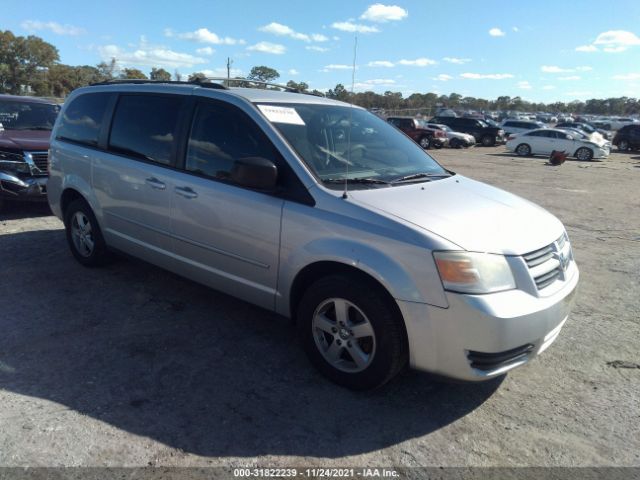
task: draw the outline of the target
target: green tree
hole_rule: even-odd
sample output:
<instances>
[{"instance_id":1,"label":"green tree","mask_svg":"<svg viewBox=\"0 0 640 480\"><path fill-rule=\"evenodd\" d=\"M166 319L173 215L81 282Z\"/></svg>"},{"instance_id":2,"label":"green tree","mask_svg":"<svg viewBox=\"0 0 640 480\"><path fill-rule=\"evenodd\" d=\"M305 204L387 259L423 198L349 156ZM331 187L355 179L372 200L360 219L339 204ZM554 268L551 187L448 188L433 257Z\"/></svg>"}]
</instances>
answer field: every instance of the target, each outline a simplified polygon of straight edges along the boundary
<instances>
[{"instance_id":1,"label":"green tree","mask_svg":"<svg viewBox=\"0 0 640 480\"><path fill-rule=\"evenodd\" d=\"M147 79L147 77L141 70L134 68L125 68L120 75L120 78L125 79Z\"/></svg>"},{"instance_id":2,"label":"green tree","mask_svg":"<svg viewBox=\"0 0 640 480\"><path fill-rule=\"evenodd\" d=\"M194 72L196 73L192 73L188 78L188 82L197 82L206 80L207 76L204 73L200 72Z\"/></svg>"},{"instance_id":3,"label":"green tree","mask_svg":"<svg viewBox=\"0 0 640 480\"><path fill-rule=\"evenodd\" d=\"M301 92L307 92L309 87L309 85L308 84L304 82L300 82L298 83L292 80L291 80L287 82L286 86L290 88L295 89Z\"/></svg>"},{"instance_id":4,"label":"green tree","mask_svg":"<svg viewBox=\"0 0 640 480\"><path fill-rule=\"evenodd\" d=\"M328 90L326 96L330 98L342 101L348 101L349 97L349 93L346 89L343 84L337 84L335 88Z\"/></svg>"},{"instance_id":5,"label":"green tree","mask_svg":"<svg viewBox=\"0 0 640 480\"><path fill-rule=\"evenodd\" d=\"M0 90L7 93L18 94L26 87L31 87L34 81L42 81L43 72L60 59L57 48L36 36L16 36L9 30L0 32Z\"/></svg>"},{"instance_id":6,"label":"green tree","mask_svg":"<svg viewBox=\"0 0 640 480\"><path fill-rule=\"evenodd\" d=\"M251 70L247 78L253 80L265 82L270 82L275 80L281 76L275 69L265 66L254 66Z\"/></svg>"},{"instance_id":7,"label":"green tree","mask_svg":"<svg viewBox=\"0 0 640 480\"><path fill-rule=\"evenodd\" d=\"M101 80L104 81L112 80L116 75L118 69L117 62L116 58L112 58L109 62L100 62L97 66Z\"/></svg>"},{"instance_id":8,"label":"green tree","mask_svg":"<svg viewBox=\"0 0 640 480\"><path fill-rule=\"evenodd\" d=\"M149 75L150 79L160 81L170 81L171 79L171 73L162 68L157 68L153 67Z\"/></svg>"}]
</instances>

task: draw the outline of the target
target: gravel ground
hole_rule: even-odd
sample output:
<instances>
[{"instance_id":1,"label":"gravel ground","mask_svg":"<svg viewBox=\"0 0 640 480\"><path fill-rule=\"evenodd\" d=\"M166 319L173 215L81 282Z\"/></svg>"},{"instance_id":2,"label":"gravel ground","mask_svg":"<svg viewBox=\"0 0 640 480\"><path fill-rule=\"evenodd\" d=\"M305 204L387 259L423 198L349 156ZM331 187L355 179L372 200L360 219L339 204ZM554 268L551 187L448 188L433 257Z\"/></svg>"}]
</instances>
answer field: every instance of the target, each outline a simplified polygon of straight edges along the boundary
<instances>
[{"instance_id":1,"label":"gravel ground","mask_svg":"<svg viewBox=\"0 0 640 480\"><path fill-rule=\"evenodd\" d=\"M0 322L0 466L208 466L212 465L313 466L609 466L640 466L640 155L614 153L606 162L568 162L560 167L546 166L544 158L514 158L500 147L431 151L447 168L505 189L537 202L559 217L567 227L582 274L576 308L555 344L538 359L498 380L482 384L439 383L423 373L407 372L377 392L352 393L327 382L310 367L298 345L289 321L136 260L122 259L103 269L84 269L68 253L61 223L43 207L10 205L0 216L0 297L4 300Z\"/></svg>"}]
</instances>

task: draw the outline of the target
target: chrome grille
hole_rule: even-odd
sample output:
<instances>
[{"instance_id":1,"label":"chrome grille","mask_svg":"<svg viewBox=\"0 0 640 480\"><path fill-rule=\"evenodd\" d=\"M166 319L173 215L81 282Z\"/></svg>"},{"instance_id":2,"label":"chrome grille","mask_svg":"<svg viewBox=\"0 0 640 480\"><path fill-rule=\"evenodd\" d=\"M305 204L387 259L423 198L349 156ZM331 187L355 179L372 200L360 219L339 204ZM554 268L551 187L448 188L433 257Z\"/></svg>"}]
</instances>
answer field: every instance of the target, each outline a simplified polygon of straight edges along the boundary
<instances>
[{"instance_id":1,"label":"chrome grille","mask_svg":"<svg viewBox=\"0 0 640 480\"><path fill-rule=\"evenodd\" d=\"M542 290L552 284L557 280L564 280L564 271L567 267L567 263L572 260L571 247L567 245L568 239L565 233L554 242L546 246L523 255L523 258L529 270L538 291Z\"/></svg>"},{"instance_id":2,"label":"chrome grille","mask_svg":"<svg viewBox=\"0 0 640 480\"><path fill-rule=\"evenodd\" d=\"M48 168L48 153L46 152L33 152L32 155L33 161L37 168L45 172L47 172Z\"/></svg>"}]
</instances>

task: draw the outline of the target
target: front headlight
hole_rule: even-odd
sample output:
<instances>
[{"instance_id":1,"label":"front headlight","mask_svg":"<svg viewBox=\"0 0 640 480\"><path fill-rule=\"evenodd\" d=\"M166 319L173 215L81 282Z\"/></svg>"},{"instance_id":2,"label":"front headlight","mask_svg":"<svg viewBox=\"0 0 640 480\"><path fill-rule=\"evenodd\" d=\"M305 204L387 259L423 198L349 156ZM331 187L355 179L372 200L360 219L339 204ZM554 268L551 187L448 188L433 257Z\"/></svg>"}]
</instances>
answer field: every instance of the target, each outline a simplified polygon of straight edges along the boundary
<instances>
[{"instance_id":1,"label":"front headlight","mask_svg":"<svg viewBox=\"0 0 640 480\"><path fill-rule=\"evenodd\" d=\"M444 288L450 291L462 293L479 294L492 293L516 288L514 277L506 259L503 255L468 252L448 251L438 251L433 253L434 257Z\"/></svg>"}]
</instances>

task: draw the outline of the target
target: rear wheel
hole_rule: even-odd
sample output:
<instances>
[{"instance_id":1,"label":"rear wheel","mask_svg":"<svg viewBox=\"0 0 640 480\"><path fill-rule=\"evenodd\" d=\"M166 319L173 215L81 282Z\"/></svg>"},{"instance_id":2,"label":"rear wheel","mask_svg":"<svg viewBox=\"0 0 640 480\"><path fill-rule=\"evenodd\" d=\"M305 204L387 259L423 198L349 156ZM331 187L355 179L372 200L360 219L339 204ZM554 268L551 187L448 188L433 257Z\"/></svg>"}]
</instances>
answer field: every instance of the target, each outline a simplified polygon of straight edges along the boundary
<instances>
[{"instance_id":1,"label":"rear wheel","mask_svg":"<svg viewBox=\"0 0 640 480\"><path fill-rule=\"evenodd\" d=\"M585 147L581 147L576 151L575 156L578 160L585 161L587 161L592 160L593 156L593 151L590 149Z\"/></svg>"},{"instance_id":2,"label":"rear wheel","mask_svg":"<svg viewBox=\"0 0 640 480\"><path fill-rule=\"evenodd\" d=\"M318 280L307 289L298 307L297 320L302 343L310 360L321 373L336 383L354 390L365 390L380 386L395 376L407 362L408 352L403 322L398 312L377 285L370 283L357 276L345 275L333 275Z\"/></svg>"},{"instance_id":3,"label":"rear wheel","mask_svg":"<svg viewBox=\"0 0 640 480\"><path fill-rule=\"evenodd\" d=\"M520 144L516 147L515 152L520 156L527 156L531 155L531 147L527 144Z\"/></svg>"},{"instance_id":4,"label":"rear wheel","mask_svg":"<svg viewBox=\"0 0 640 480\"><path fill-rule=\"evenodd\" d=\"M625 151L629 150L629 143L627 140L623 139L619 141L618 145L618 149L621 151Z\"/></svg>"},{"instance_id":5,"label":"rear wheel","mask_svg":"<svg viewBox=\"0 0 640 480\"><path fill-rule=\"evenodd\" d=\"M482 137L481 140L482 145L486 147L493 146L495 145L495 137L494 137L490 135L486 135Z\"/></svg>"},{"instance_id":6,"label":"rear wheel","mask_svg":"<svg viewBox=\"0 0 640 480\"><path fill-rule=\"evenodd\" d=\"M95 216L88 204L82 199L76 199L67 208L64 215L67 241L74 257L83 265L89 267L94 267L104 264L108 257L108 253L106 247L102 234Z\"/></svg>"},{"instance_id":7,"label":"rear wheel","mask_svg":"<svg viewBox=\"0 0 640 480\"><path fill-rule=\"evenodd\" d=\"M429 137L425 136L421 138L420 139L418 143L424 149L429 149L431 145L431 141L430 141Z\"/></svg>"}]
</instances>

